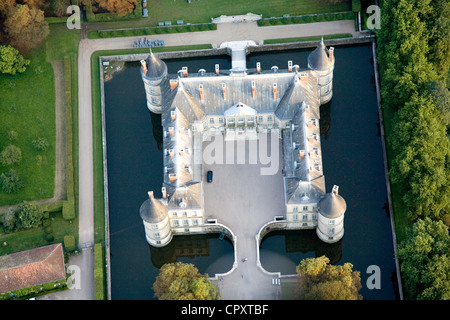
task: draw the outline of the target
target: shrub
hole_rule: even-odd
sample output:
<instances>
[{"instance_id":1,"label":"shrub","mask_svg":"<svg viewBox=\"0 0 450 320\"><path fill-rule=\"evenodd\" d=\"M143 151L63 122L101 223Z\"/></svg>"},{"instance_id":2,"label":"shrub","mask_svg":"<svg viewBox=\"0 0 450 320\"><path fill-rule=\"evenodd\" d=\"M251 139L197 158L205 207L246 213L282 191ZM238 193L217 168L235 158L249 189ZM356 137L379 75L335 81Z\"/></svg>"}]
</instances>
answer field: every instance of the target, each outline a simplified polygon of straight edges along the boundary
<instances>
[{"instance_id":1,"label":"shrub","mask_svg":"<svg viewBox=\"0 0 450 320\"><path fill-rule=\"evenodd\" d=\"M23 187L23 184L19 175L14 169L10 169L9 171L0 175L0 188L5 192L10 194L13 193L17 193L19 189Z\"/></svg>"},{"instance_id":2,"label":"shrub","mask_svg":"<svg viewBox=\"0 0 450 320\"><path fill-rule=\"evenodd\" d=\"M47 139L39 137L39 138L33 140L32 143L34 149L40 151L44 151L49 147L49 143L48 143Z\"/></svg>"},{"instance_id":3,"label":"shrub","mask_svg":"<svg viewBox=\"0 0 450 320\"><path fill-rule=\"evenodd\" d=\"M70 252L75 250L75 240L74 236L68 235L66 236L64 236L64 248L68 251Z\"/></svg>"},{"instance_id":4,"label":"shrub","mask_svg":"<svg viewBox=\"0 0 450 320\"><path fill-rule=\"evenodd\" d=\"M15 228L16 224L16 220L15 209L13 208L8 208L6 212L1 216L2 218L2 223L5 228L5 230L9 231L13 231Z\"/></svg>"},{"instance_id":5,"label":"shrub","mask_svg":"<svg viewBox=\"0 0 450 320\"><path fill-rule=\"evenodd\" d=\"M63 219L67 220L71 220L75 218L74 202L73 201L64 201L63 206L62 213Z\"/></svg>"},{"instance_id":6,"label":"shrub","mask_svg":"<svg viewBox=\"0 0 450 320\"><path fill-rule=\"evenodd\" d=\"M41 223L42 218L43 214L42 210L33 203L27 202L22 202L18 207L16 212L17 220L17 227L26 229L37 226Z\"/></svg>"},{"instance_id":7,"label":"shrub","mask_svg":"<svg viewBox=\"0 0 450 320\"><path fill-rule=\"evenodd\" d=\"M53 230L51 226L46 226L48 227L45 227L44 231L46 234L50 234L54 231Z\"/></svg>"},{"instance_id":8,"label":"shrub","mask_svg":"<svg viewBox=\"0 0 450 320\"><path fill-rule=\"evenodd\" d=\"M8 145L10 146L5 147L0 154L0 162L4 165L11 165L20 162L22 158L22 154L21 149L13 145Z\"/></svg>"},{"instance_id":9,"label":"shrub","mask_svg":"<svg viewBox=\"0 0 450 320\"><path fill-rule=\"evenodd\" d=\"M51 234L46 234L45 236L45 240L48 242L53 242L54 240L54 236Z\"/></svg>"},{"instance_id":10,"label":"shrub","mask_svg":"<svg viewBox=\"0 0 450 320\"><path fill-rule=\"evenodd\" d=\"M18 133L16 131L12 130L11 129L8 133L8 138L10 141L14 141L17 140L18 136Z\"/></svg>"}]
</instances>

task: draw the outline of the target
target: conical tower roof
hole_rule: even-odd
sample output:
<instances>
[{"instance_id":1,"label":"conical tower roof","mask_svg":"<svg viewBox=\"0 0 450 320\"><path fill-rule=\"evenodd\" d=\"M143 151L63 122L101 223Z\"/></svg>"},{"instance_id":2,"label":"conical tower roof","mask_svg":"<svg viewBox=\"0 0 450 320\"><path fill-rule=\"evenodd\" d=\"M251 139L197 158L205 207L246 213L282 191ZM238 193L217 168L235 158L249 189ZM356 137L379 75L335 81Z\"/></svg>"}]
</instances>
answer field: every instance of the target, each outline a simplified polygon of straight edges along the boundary
<instances>
[{"instance_id":1,"label":"conical tower roof","mask_svg":"<svg viewBox=\"0 0 450 320\"><path fill-rule=\"evenodd\" d=\"M146 60L142 60L141 63L144 67L143 63L145 62L145 66L146 70L142 69L143 72L146 77L151 79L156 78L160 78L167 75L167 65L153 53L150 48L150 53L147 59Z\"/></svg>"},{"instance_id":2,"label":"conical tower roof","mask_svg":"<svg viewBox=\"0 0 450 320\"><path fill-rule=\"evenodd\" d=\"M323 199L319 203L319 212L324 216L330 219L337 218L341 216L345 213L347 207L346 202L343 197L338 194L338 187L334 185L332 193L327 193Z\"/></svg>"},{"instance_id":3,"label":"conical tower roof","mask_svg":"<svg viewBox=\"0 0 450 320\"><path fill-rule=\"evenodd\" d=\"M167 217L168 213L167 207L159 200L154 198L153 194L149 192L149 199L143 202L140 208L140 215L143 220L148 223L158 223L162 221Z\"/></svg>"},{"instance_id":4,"label":"conical tower roof","mask_svg":"<svg viewBox=\"0 0 450 320\"><path fill-rule=\"evenodd\" d=\"M322 38L322 39L317 48L312 52L310 54L308 57L308 66L312 69L318 70L320 71L325 70L331 67L332 63L330 60L327 49Z\"/></svg>"}]
</instances>

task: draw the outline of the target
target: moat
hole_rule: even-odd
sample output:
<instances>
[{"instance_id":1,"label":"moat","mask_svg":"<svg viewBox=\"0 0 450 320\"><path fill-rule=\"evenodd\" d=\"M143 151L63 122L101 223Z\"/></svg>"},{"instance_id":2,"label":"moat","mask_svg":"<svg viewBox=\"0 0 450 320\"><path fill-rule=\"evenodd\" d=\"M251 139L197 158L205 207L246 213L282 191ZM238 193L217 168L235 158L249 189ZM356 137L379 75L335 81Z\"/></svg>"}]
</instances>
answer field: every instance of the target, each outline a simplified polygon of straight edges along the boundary
<instances>
[{"instance_id":1,"label":"moat","mask_svg":"<svg viewBox=\"0 0 450 320\"><path fill-rule=\"evenodd\" d=\"M352 263L355 270L361 271L362 292L364 299L396 299L395 266L390 221L388 215L381 142L378 124L378 113L373 72L372 49L370 45L336 46L336 65L334 73L334 94L331 102L321 107L321 134L323 161L327 181L337 181L348 204L345 220L346 236L338 243L332 246L319 242L313 230L268 233L261 245L260 259L263 267L268 271L292 274L301 259L326 254L334 264ZM105 83L106 124L110 222L111 238L111 283L112 299L153 299L152 285L161 265L168 262L180 261L194 263L202 273L215 274L229 271L234 263L233 246L227 238L219 239L220 234L200 236L175 237L167 247L156 249L147 244L138 210L148 190L160 190L162 179L162 152L158 147L159 133L155 125L158 121L157 117L152 118L146 106L145 94L139 72L139 62L127 63L124 70ZM289 59L304 67L310 49L251 55L247 56L247 65L252 66L261 61L261 69L269 69L274 65L284 65ZM219 63L222 70L231 67L230 56L176 60L165 60L171 74L186 66L194 72L202 68L213 73L215 64ZM367 268L372 265L380 266L381 273L381 289L368 290L366 286Z\"/></svg>"}]
</instances>

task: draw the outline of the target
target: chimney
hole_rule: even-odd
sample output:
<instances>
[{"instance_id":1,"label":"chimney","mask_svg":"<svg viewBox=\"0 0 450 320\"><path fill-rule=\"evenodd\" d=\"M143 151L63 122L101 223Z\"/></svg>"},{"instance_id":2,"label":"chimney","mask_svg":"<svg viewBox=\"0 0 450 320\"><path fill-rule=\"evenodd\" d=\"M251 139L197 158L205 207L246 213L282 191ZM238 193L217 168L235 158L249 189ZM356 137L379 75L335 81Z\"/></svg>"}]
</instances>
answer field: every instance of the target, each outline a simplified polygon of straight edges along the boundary
<instances>
[{"instance_id":1,"label":"chimney","mask_svg":"<svg viewBox=\"0 0 450 320\"><path fill-rule=\"evenodd\" d=\"M170 86L172 92L177 86L178 84L178 81L175 79L171 79L170 82Z\"/></svg>"},{"instance_id":2,"label":"chimney","mask_svg":"<svg viewBox=\"0 0 450 320\"><path fill-rule=\"evenodd\" d=\"M256 65L257 72L258 74L261 73L261 66L260 62L257 62Z\"/></svg>"},{"instance_id":3,"label":"chimney","mask_svg":"<svg viewBox=\"0 0 450 320\"><path fill-rule=\"evenodd\" d=\"M140 62L141 62L143 74L146 75L147 73L147 68L146 61L142 59Z\"/></svg>"},{"instance_id":4,"label":"chimney","mask_svg":"<svg viewBox=\"0 0 450 320\"><path fill-rule=\"evenodd\" d=\"M274 100L277 100L277 83L274 83L273 86L273 96Z\"/></svg>"},{"instance_id":5,"label":"chimney","mask_svg":"<svg viewBox=\"0 0 450 320\"><path fill-rule=\"evenodd\" d=\"M300 158L304 158L305 154L305 151L304 150L300 150L299 152Z\"/></svg>"},{"instance_id":6,"label":"chimney","mask_svg":"<svg viewBox=\"0 0 450 320\"><path fill-rule=\"evenodd\" d=\"M256 97L256 86L255 81L252 81L251 85L252 87L252 98L255 99Z\"/></svg>"},{"instance_id":7,"label":"chimney","mask_svg":"<svg viewBox=\"0 0 450 320\"><path fill-rule=\"evenodd\" d=\"M177 111L173 110L171 112L171 119L173 122L176 118L176 112Z\"/></svg>"},{"instance_id":8,"label":"chimney","mask_svg":"<svg viewBox=\"0 0 450 320\"><path fill-rule=\"evenodd\" d=\"M334 47L330 47L328 51L329 55L329 60L332 61L333 61L334 57Z\"/></svg>"},{"instance_id":9,"label":"chimney","mask_svg":"<svg viewBox=\"0 0 450 320\"><path fill-rule=\"evenodd\" d=\"M307 125L309 127L307 128L312 128L313 124L313 122L314 121L310 120Z\"/></svg>"},{"instance_id":10,"label":"chimney","mask_svg":"<svg viewBox=\"0 0 450 320\"><path fill-rule=\"evenodd\" d=\"M174 128L173 127L169 127L168 129L170 137L171 136L173 136L174 130Z\"/></svg>"},{"instance_id":11,"label":"chimney","mask_svg":"<svg viewBox=\"0 0 450 320\"><path fill-rule=\"evenodd\" d=\"M310 111L310 109L309 105L306 105L305 107L305 111L308 115Z\"/></svg>"},{"instance_id":12,"label":"chimney","mask_svg":"<svg viewBox=\"0 0 450 320\"><path fill-rule=\"evenodd\" d=\"M170 173L169 176L169 181L172 182L176 180L177 180L177 178L176 174Z\"/></svg>"},{"instance_id":13,"label":"chimney","mask_svg":"<svg viewBox=\"0 0 450 320\"><path fill-rule=\"evenodd\" d=\"M162 187L161 191L162 189L162 195L163 199L166 199L167 198L167 194L166 189L165 187Z\"/></svg>"},{"instance_id":14,"label":"chimney","mask_svg":"<svg viewBox=\"0 0 450 320\"><path fill-rule=\"evenodd\" d=\"M185 77L189 76L188 75L188 67L182 67L182 75Z\"/></svg>"},{"instance_id":15,"label":"chimney","mask_svg":"<svg viewBox=\"0 0 450 320\"><path fill-rule=\"evenodd\" d=\"M335 185L334 185L332 189L332 194L334 195L338 195L339 186Z\"/></svg>"},{"instance_id":16,"label":"chimney","mask_svg":"<svg viewBox=\"0 0 450 320\"><path fill-rule=\"evenodd\" d=\"M173 149L169 149L169 154L170 158L173 158L174 156L174 150Z\"/></svg>"},{"instance_id":17,"label":"chimney","mask_svg":"<svg viewBox=\"0 0 450 320\"><path fill-rule=\"evenodd\" d=\"M184 156L184 149L180 149L179 154L180 156Z\"/></svg>"},{"instance_id":18,"label":"chimney","mask_svg":"<svg viewBox=\"0 0 450 320\"><path fill-rule=\"evenodd\" d=\"M226 99L226 84L224 83L222 83L223 98L225 101Z\"/></svg>"},{"instance_id":19,"label":"chimney","mask_svg":"<svg viewBox=\"0 0 450 320\"><path fill-rule=\"evenodd\" d=\"M154 198L153 191L148 191L148 193L149 199L153 199Z\"/></svg>"},{"instance_id":20,"label":"chimney","mask_svg":"<svg viewBox=\"0 0 450 320\"><path fill-rule=\"evenodd\" d=\"M219 65L220 64L215 64L215 69L216 75L219 75L219 70L220 72Z\"/></svg>"},{"instance_id":21,"label":"chimney","mask_svg":"<svg viewBox=\"0 0 450 320\"><path fill-rule=\"evenodd\" d=\"M203 102L204 99L204 96L203 85L201 84L199 86L200 98Z\"/></svg>"},{"instance_id":22,"label":"chimney","mask_svg":"<svg viewBox=\"0 0 450 320\"><path fill-rule=\"evenodd\" d=\"M288 62L288 68L289 72L292 72L293 64L291 60L289 61Z\"/></svg>"},{"instance_id":23,"label":"chimney","mask_svg":"<svg viewBox=\"0 0 450 320\"><path fill-rule=\"evenodd\" d=\"M306 86L308 83L308 73L303 73L305 72L301 73L300 74L300 79Z\"/></svg>"}]
</instances>

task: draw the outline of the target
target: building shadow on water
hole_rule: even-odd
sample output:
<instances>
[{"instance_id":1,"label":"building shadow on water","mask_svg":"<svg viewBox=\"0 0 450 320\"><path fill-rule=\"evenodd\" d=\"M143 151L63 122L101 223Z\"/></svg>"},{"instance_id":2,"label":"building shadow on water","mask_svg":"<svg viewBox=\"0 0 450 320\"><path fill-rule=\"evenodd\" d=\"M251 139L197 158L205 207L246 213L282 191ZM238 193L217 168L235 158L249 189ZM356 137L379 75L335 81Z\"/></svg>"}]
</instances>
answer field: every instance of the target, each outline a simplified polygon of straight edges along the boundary
<instances>
[{"instance_id":1,"label":"building shadow on water","mask_svg":"<svg viewBox=\"0 0 450 320\"><path fill-rule=\"evenodd\" d=\"M234 261L232 254L226 254L232 252L233 248L232 242L226 236L221 239L219 234L209 234L182 236L174 236L169 244L160 248L149 245L151 257L151 261L154 266L159 269L165 264L170 263L174 263L178 261L188 263L192 263L198 268L201 273L209 272L210 275L225 272L231 269ZM214 260L222 259L223 265L215 267L210 267L215 265Z\"/></svg>"},{"instance_id":2,"label":"building shadow on water","mask_svg":"<svg viewBox=\"0 0 450 320\"><path fill-rule=\"evenodd\" d=\"M328 244L322 241L318 238L314 229L309 229L305 230L279 231L273 231L267 234L263 239L260 246L260 255L261 263L264 269L271 272L281 272L281 274L296 274L295 267L304 259L325 256L329 258L331 264L338 264L342 256L342 240L332 244ZM276 252L272 248L277 248ZM290 261L286 261L287 257ZM285 256L285 259L280 258Z\"/></svg>"}]
</instances>

